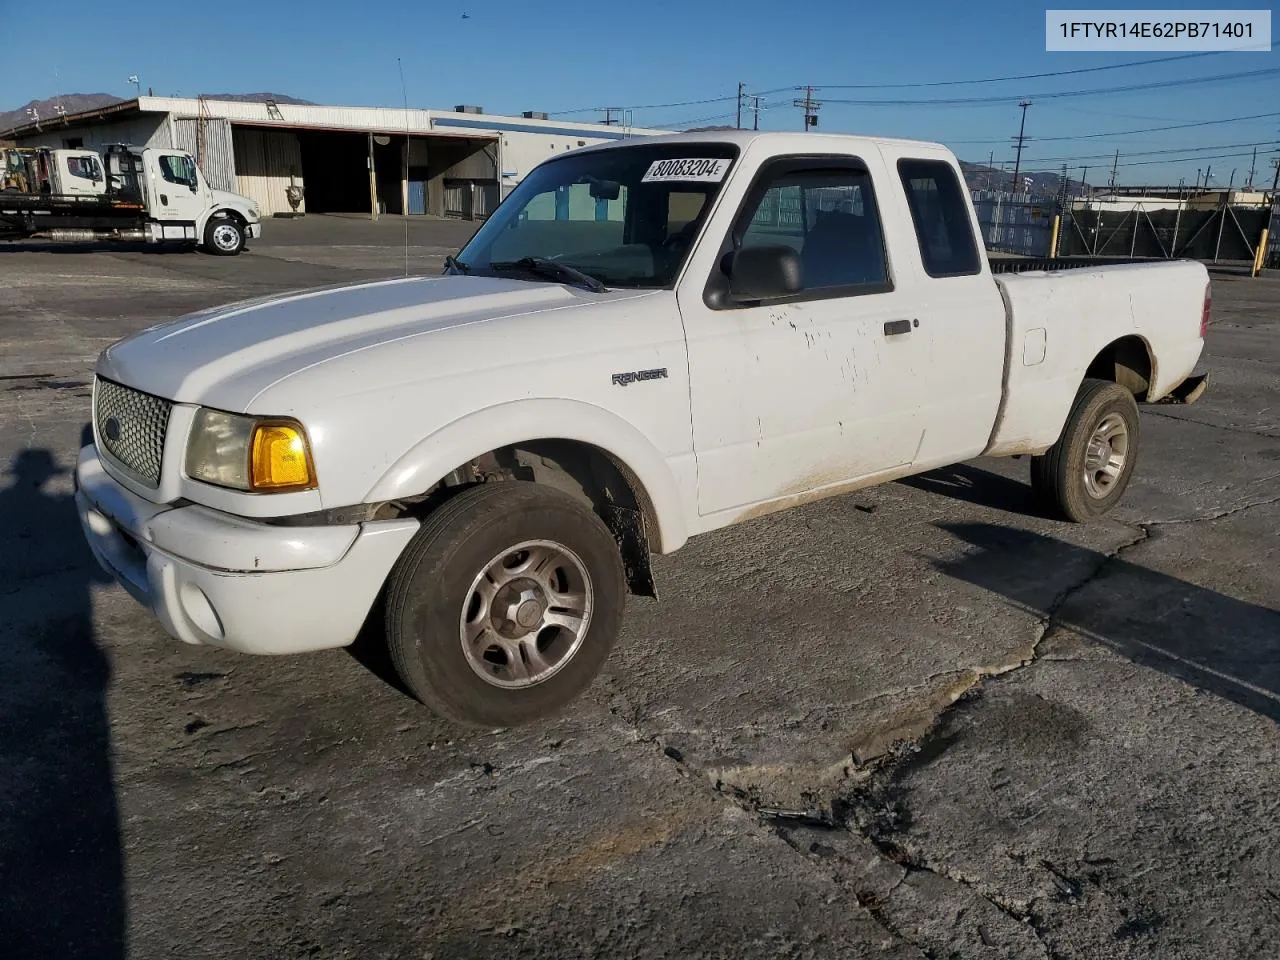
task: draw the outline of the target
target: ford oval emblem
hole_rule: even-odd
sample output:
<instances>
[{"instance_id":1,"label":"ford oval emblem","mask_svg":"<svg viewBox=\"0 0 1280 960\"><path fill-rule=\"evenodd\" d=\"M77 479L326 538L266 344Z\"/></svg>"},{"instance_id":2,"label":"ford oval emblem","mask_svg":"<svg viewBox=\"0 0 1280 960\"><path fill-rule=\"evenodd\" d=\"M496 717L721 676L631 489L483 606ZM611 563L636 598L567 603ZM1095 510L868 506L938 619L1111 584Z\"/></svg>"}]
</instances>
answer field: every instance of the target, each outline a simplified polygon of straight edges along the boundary
<instances>
[{"instance_id":1,"label":"ford oval emblem","mask_svg":"<svg viewBox=\"0 0 1280 960\"><path fill-rule=\"evenodd\" d=\"M107 438L114 442L119 440L121 435L121 429L119 420L113 416L105 420L104 429L104 433Z\"/></svg>"}]
</instances>

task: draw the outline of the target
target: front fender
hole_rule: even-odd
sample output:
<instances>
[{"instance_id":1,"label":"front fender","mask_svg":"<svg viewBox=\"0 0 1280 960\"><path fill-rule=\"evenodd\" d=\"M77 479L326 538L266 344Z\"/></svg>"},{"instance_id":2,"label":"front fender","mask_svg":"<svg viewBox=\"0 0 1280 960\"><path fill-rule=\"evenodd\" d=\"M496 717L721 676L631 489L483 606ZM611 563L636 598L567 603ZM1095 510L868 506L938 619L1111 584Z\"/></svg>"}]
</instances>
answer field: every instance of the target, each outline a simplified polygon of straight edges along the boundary
<instances>
[{"instance_id":1,"label":"front fender","mask_svg":"<svg viewBox=\"0 0 1280 960\"><path fill-rule=\"evenodd\" d=\"M529 399L495 405L467 415L436 430L405 453L381 477L364 497L365 502L389 501L420 494L461 465L491 450L528 441L554 439L576 441L596 446L626 465L639 481L653 506L658 527L654 553L669 553L681 547L687 538L684 507L674 475L658 449L631 424L598 406L567 399Z\"/></svg>"},{"instance_id":2,"label":"front fender","mask_svg":"<svg viewBox=\"0 0 1280 960\"><path fill-rule=\"evenodd\" d=\"M210 219L220 214L234 213L247 223L253 223L258 222L253 215L252 211L237 204L223 202L212 206L205 210L197 221L196 225L198 237L203 238L205 227Z\"/></svg>"}]
</instances>

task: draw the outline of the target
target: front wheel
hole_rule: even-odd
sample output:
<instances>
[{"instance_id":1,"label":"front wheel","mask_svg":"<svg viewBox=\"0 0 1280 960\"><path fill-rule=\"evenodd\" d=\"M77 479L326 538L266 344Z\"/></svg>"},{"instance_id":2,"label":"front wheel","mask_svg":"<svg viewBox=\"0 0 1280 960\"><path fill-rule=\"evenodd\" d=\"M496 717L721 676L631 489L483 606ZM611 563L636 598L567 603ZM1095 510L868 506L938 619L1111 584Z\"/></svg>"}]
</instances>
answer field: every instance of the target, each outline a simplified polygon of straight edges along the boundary
<instances>
[{"instance_id":1,"label":"front wheel","mask_svg":"<svg viewBox=\"0 0 1280 960\"><path fill-rule=\"evenodd\" d=\"M1139 438L1139 413L1133 394L1126 388L1110 381L1086 379L1078 392L1059 440L1044 454L1031 459L1031 481L1038 498L1054 515L1076 522L1087 522L1105 514L1119 501L1131 478L1136 462Z\"/></svg>"},{"instance_id":2,"label":"front wheel","mask_svg":"<svg viewBox=\"0 0 1280 960\"><path fill-rule=\"evenodd\" d=\"M207 222L204 234L204 246L207 251L215 255L226 256L236 255L243 249L245 242L244 230L237 221L229 217L214 217Z\"/></svg>"},{"instance_id":3,"label":"front wheel","mask_svg":"<svg viewBox=\"0 0 1280 960\"><path fill-rule=\"evenodd\" d=\"M608 657L620 629L625 598L624 574L618 547L607 527L589 507L557 489L522 481L499 481L462 491L431 514L410 543L390 576L387 594L387 644L398 675L415 698L445 718L468 726L513 727L557 712L590 685Z\"/></svg>"}]
</instances>

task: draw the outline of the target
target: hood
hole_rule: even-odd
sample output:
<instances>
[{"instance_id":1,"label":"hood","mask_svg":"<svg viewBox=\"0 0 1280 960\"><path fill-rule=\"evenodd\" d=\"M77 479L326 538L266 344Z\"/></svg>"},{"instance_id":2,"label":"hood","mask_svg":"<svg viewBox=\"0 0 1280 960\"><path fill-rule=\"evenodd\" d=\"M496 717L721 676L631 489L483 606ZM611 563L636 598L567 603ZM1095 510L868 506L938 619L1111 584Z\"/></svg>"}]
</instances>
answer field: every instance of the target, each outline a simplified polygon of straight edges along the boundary
<instances>
[{"instance_id":1,"label":"hood","mask_svg":"<svg viewBox=\"0 0 1280 960\"><path fill-rule=\"evenodd\" d=\"M238 207L252 212L255 218L260 217L260 209L256 202L247 197L232 192L219 189L211 188L212 201L215 206L220 205Z\"/></svg>"},{"instance_id":2,"label":"hood","mask_svg":"<svg viewBox=\"0 0 1280 960\"><path fill-rule=\"evenodd\" d=\"M586 305L636 293L632 290L600 295L552 284L501 278L450 276L427 278L404 278L313 289L244 301L201 311L143 330L109 347L98 360L101 375L167 399L245 413L261 391L300 371L373 346L474 323L483 323L577 304Z\"/></svg>"}]
</instances>

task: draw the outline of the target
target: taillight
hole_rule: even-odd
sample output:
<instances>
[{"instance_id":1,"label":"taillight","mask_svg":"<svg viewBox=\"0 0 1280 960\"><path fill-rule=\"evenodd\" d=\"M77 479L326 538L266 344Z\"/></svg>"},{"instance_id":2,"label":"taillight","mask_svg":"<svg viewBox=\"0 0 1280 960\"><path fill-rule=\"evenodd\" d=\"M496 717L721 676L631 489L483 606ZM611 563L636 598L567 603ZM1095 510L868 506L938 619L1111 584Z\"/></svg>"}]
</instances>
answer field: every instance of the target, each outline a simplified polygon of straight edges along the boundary
<instances>
[{"instance_id":1,"label":"taillight","mask_svg":"<svg viewBox=\"0 0 1280 960\"><path fill-rule=\"evenodd\" d=\"M1202 314L1200 328L1200 336L1203 340L1206 337L1211 317L1211 285L1206 285L1202 309Z\"/></svg>"}]
</instances>

